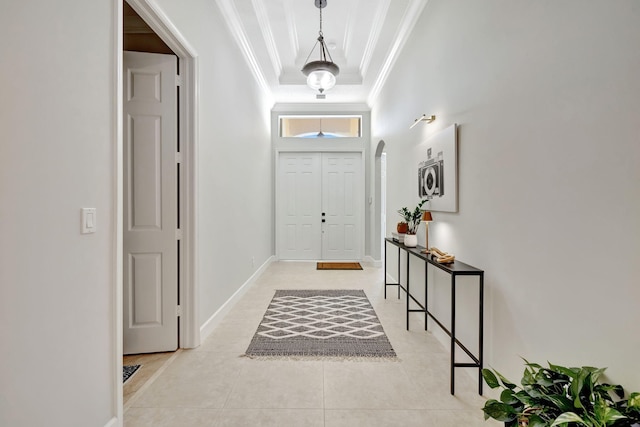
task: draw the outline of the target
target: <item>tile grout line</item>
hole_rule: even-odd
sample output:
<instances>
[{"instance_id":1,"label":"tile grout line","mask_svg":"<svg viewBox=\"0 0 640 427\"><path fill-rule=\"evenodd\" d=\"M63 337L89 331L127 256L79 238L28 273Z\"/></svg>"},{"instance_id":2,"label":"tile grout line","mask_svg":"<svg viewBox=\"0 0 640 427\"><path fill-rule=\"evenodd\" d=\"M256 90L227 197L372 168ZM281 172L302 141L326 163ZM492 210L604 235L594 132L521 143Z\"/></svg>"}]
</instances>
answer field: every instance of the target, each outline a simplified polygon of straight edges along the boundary
<instances>
[{"instance_id":1,"label":"tile grout line","mask_svg":"<svg viewBox=\"0 0 640 427\"><path fill-rule=\"evenodd\" d=\"M326 427L326 377L325 373L326 363L324 360L322 363L322 384L323 388L322 391L323 395L323 399L322 403L323 409L322 413L323 417L323 426Z\"/></svg>"}]
</instances>

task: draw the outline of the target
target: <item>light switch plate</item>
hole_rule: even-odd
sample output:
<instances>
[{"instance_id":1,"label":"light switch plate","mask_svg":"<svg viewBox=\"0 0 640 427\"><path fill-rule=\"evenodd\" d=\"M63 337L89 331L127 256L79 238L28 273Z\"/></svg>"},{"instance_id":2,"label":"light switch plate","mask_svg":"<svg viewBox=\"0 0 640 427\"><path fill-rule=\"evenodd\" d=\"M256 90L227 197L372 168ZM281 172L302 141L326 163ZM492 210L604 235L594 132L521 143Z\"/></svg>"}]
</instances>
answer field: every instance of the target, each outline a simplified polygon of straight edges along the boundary
<instances>
[{"instance_id":1,"label":"light switch plate","mask_svg":"<svg viewBox=\"0 0 640 427\"><path fill-rule=\"evenodd\" d=\"M82 212L81 217L81 222L82 234L88 234L96 232L96 208L82 208L81 211Z\"/></svg>"}]
</instances>

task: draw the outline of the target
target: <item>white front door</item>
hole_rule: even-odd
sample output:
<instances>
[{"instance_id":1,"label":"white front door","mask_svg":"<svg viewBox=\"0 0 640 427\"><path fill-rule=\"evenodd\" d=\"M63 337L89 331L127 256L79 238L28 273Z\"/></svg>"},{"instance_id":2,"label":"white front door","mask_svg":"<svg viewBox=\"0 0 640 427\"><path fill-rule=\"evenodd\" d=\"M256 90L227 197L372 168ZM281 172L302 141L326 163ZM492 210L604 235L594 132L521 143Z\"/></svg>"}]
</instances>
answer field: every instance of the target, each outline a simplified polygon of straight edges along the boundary
<instances>
[{"instance_id":1,"label":"white front door","mask_svg":"<svg viewBox=\"0 0 640 427\"><path fill-rule=\"evenodd\" d=\"M323 179L322 192L323 222L322 245L322 258L328 260L360 260L360 230L362 226L360 216L360 208L362 204L360 185L361 153L323 153L322 160L322 175Z\"/></svg>"},{"instance_id":2,"label":"white front door","mask_svg":"<svg viewBox=\"0 0 640 427\"><path fill-rule=\"evenodd\" d=\"M173 55L131 52L124 52L124 70L123 75L124 99L124 171L123 266L124 270L123 291L123 354L133 354L176 350L178 346L178 320L177 316L178 276L177 220L178 204L177 168L176 160L177 110L176 76L177 58Z\"/></svg>"},{"instance_id":3,"label":"white front door","mask_svg":"<svg viewBox=\"0 0 640 427\"><path fill-rule=\"evenodd\" d=\"M363 222L362 205L361 153L280 153L278 161L278 191L277 198L278 258L285 260L360 260L361 256Z\"/></svg>"},{"instance_id":4,"label":"white front door","mask_svg":"<svg viewBox=\"0 0 640 427\"><path fill-rule=\"evenodd\" d=\"M281 153L279 160L279 201L278 205L279 237L279 258L290 260L317 259L321 258L321 197L321 158L319 153Z\"/></svg>"}]
</instances>

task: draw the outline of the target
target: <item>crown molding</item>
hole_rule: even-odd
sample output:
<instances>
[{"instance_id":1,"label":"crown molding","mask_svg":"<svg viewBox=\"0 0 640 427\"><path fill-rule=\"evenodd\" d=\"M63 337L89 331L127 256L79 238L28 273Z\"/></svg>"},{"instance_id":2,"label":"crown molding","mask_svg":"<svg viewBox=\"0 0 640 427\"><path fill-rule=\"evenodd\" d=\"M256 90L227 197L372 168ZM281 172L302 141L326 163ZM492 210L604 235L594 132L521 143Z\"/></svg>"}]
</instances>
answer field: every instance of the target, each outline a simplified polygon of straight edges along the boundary
<instances>
[{"instance_id":1,"label":"crown molding","mask_svg":"<svg viewBox=\"0 0 640 427\"><path fill-rule=\"evenodd\" d=\"M347 13L346 26L342 43L342 52L344 52L344 57L347 58L349 57L349 45L350 47L353 32L352 30L354 21L357 17L356 9L358 4L357 0L356 2L353 2L352 6Z\"/></svg>"},{"instance_id":2,"label":"crown molding","mask_svg":"<svg viewBox=\"0 0 640 427\"><path fill-rule=\"evenodd\" d=\"M268 85L264 74L257 60L240 19L239 15L232 0L215 0L221 12L233 38L235 39L248 64L253 75L259 85L270 100L274 97Z\"/></svg>"},{"instance_id":3,"label":"crown molding","mask_svg":"<svg viewBox=\"0 0 640 427\"><path fill-rule=\"evenodd\" d=\"M380 72L376 81L372 87L367 102L368 106L372 106L379 95L381 90L385 83L403 48L410 36L420 16L429 0L411 0L403 16L401 24L396 34L395 41L387 54L385 62L381 68Z\"/></svg>"},{"instance_id":4,"label":"crown molding","mask_svg":"<svg viewBox=\"0 0 640 427\"><path fill-rule=\"evenodd\" d=\"M377 45L391 2L391 0L381 0L377 9L373 23L361 61L359 68L363 79L367 72L375 50L375 46Z\"/></svg>"},{"instance_id":5,"label":"crown molding","mask_svg":"<svg viewBox=\"0 0 640 427\"><path fill-rule=\"evenodd\" d=\"M296 21L293 13L293 9L292 0L285 0L284 7L285 18L287 23L287 27L289 32L289 38L291 42L291 51L295 53L299 51L298 34Z\"/></svg>"},{"instance_id":6,"label":"crown molding","mask_svg":"<svg viewBox=\"0 0 640 427\"><path fill-rule=\"evenodd\" d=\"M254 8L258 22L260 28L266 45L268 54L274 69L275 74L278 78L282 73L282 63L279 56L278 51L272 29L269 19L266 5L264 4L264 0L252 0L252 4Z\"/></svg>"}]
</instances>

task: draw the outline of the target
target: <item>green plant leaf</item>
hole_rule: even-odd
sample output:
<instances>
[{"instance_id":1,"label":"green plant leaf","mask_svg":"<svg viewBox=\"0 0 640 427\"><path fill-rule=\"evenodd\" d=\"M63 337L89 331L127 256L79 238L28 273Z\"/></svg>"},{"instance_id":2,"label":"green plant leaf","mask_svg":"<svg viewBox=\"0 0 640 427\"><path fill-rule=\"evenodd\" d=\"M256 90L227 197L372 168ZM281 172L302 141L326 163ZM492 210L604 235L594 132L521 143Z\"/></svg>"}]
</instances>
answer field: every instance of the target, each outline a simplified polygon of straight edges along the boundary
<instances>
[{"instance_id":1,"label":"green plant leaf","mask_svg":"<svg viewBox=\"0 0 640 427\"><path fill-rule=\"evenodd\" d=\"M629 397L627 401L627 407L631 409L636 409L640 410L640 393L636 392L634 392L629 395Z\"/></svg>"},{"instance_id":2,"label":"green plant leaf","mask_svg":"<svg viewBox=\"0 0 640 427\"><path fill-rule=\"evenodd\" d=\"M528 369L525 369L521 382L522 385L525 386L535 384L536 382L534 374Z\"/></svg>"},{"instance_id":3,"label":"green plant leaf","mask_svg":"<svg viewBox=\"0 0 640 427\"><path fill-rule=\"evenodd\" d=\"M549 364L550 370L567 376L571 378L575 378L577 374L578 368L571 368L565 367L558 365L554 365L550 363Z\"/></svg>"},{"instance_id":4,"label":"green plant leaf","mask_svg":"<svg viewBox=\"0 0 640 427\"><path fill-rule=\"evenodd\" d=\"M536 399L529 395L525 390L521 390L514 394L514 397L518 400L523 404L527 406L534 407L538 402Z\"/></svg>"},{"instance_id":5,"label":"green plant leaf","mask_svg":"<svg viewBox=\"0 0 640 427\"><path fill-rule=\"evenodd\" d=\"M537 415L533 414L528 417L528 427L547 427L549 423Z\"/></svg>"},{"instance_id":6,"label":"green plant leaf","mask_svg":"<svg viewBox=\"0 0 640 427\"><path fill-rule=\"evenodd\" d=\"M514 408L507 404L498 401L494 399L490 399L484 404L483 410L485 414L485 420L487 416L502 422L507 422L515 420L517 418L517 414Z\"/></svg>"},{"instance_id":7,"label":"green plant leaf","mask_svg":"<svg viewBox=\"0 0 640 427\"><path fill-rule=\"evenodd\" d=\"M513 390L517 387L516 384L513 383L507 379L501 374L497 371L494 370L495 374L498 376L504 387Z\"/></svg>"},{"instance_id":8,"label":"green plant leaf","mask_svg":"<svg viewBox=\"0 0 640 427\"><path fill-rule=\"evenodd\" d=\"M493 372L489 369L484 368L482 371L482 375L484 379L488 386L492 389L494 389L500 386L499 382L497 378Z\"/></svg>"},{"instance_id":9,"label":"green plant leaf","mask_svg":"<svg viewBox=\"0 0 640 427\"><path fill-rule=\"evenodd\" d=\"M581 424L582 425L589 426L581 417L576 414L572 412L565 412L556 418L553 422L550 427L552 427L572 422Z\"/></svg>"},{"instance_id":10,"label":"green plant leaf","mask_svg":"<svg viewBox=\"0 0 640 427\"><path fill-rule=\"evenodd\" d=\"M528 359L522 358L525 362L525 365L529 367L537 370L542 368L542 366L536 363L532 363L527 360Z\"/></svg>"},{"instance_id":11,"label":"green plant leaf","mask_svg":"<svg viewBox=\"0 0 640 427\"><path fill-rule=\"evenodd\" d=\"M556 383L555 382L545 375L544 372L539 372L535 377L535 383L539 385L545 387L549 387Z\"/></svg>"},{"instance_id":12,"label":"green plant leaf","mask_svg":"<svg viewBox=\"0 0 640 427\"><path fill-rule=\"evenodd\" d=\"M609 425L617 420L626 419L627 417L616 410L612 408L608 407L605 412L605 416L604 420L606 423L606 425Z\"/></svg>"},{"instance_id":13,"label":"green plant leaf","mask_svg":"<svg viewBox=\"0 0 640 427\"><path fill-rule=\"evenodd\" d=\"M587 370L591 373L590 378L591 376L591 382L592 384L596 384L603 373L605 372L606 368L582 367Z\"/></svg>"},{"instance_id":14,"label":"green plant leaf","mask_svg":"<svg viewBox=\"0 0 640 427\"><path fill-rule=\"evenodd\" d=\"M624 389L621 385L601 384L597 384L594 388L594 392L598 394L604 398L608 401L612 402L613 400L611 397L610 392L612 392L620 399L624 398Z\"/></svg>"},{"instance_id":15,"label":"green plant leaf","mask_svg":"<svg viewBox=\"0 0 640 427\"><path fill-rule=\"evenodd\" d=\"M500 399L502 402L507 404L512 405L519 403L519 401L515 396L513 391L509 389L504 389L501 394Z\"/></svg>"},{"instance_id":16,"label":"green plant leaf","mask_svg":"<svg viewBox=\"0 0 640 427\"><path fill-rule=\"evenodd\" d=\"M574 409L572 401L564 395L546 395L546 399L563 412L569 412Z\"/></svg>"},{"instance_id":17,"label":"green plant leaf","mask_svg":"<svg viewBox=\"0 0 640 427\"><path fill-rule=\"evenodd\" d=\"M527 390L526 391L529 395L530 396L534 398L542 398L546 397L546 394L542 392L540 387L529 387L525 389Z\"/></svg>"},{"instance_id":18,"label":"green plant leaf","mask_svg":"<svg viewBox=\"0 0 640 427\"><path fill-rule=\"evenodd\" d=\"M590 376L590 372L587 370L581 369L577 374L573 381L572 381L568 390L569 394L573 399L573 403L576 408L584 408L584 407L581 401L581 397L588 397L591 393L590 387L588 379Z\"/></svg>"},{"instance_id":19,"label":"green plant leaf","mask_svg":"<svg viewBox=\"0 0 640 427\"><path fill-rule=\"evenodd\" d=\"M622 419L627 418L617 410L613 408L608 406L603 400L600 399L595 402L593 413L597 421L603 423L604 425L608 425L618 420Z\"/></svg>"}]
</instances>

